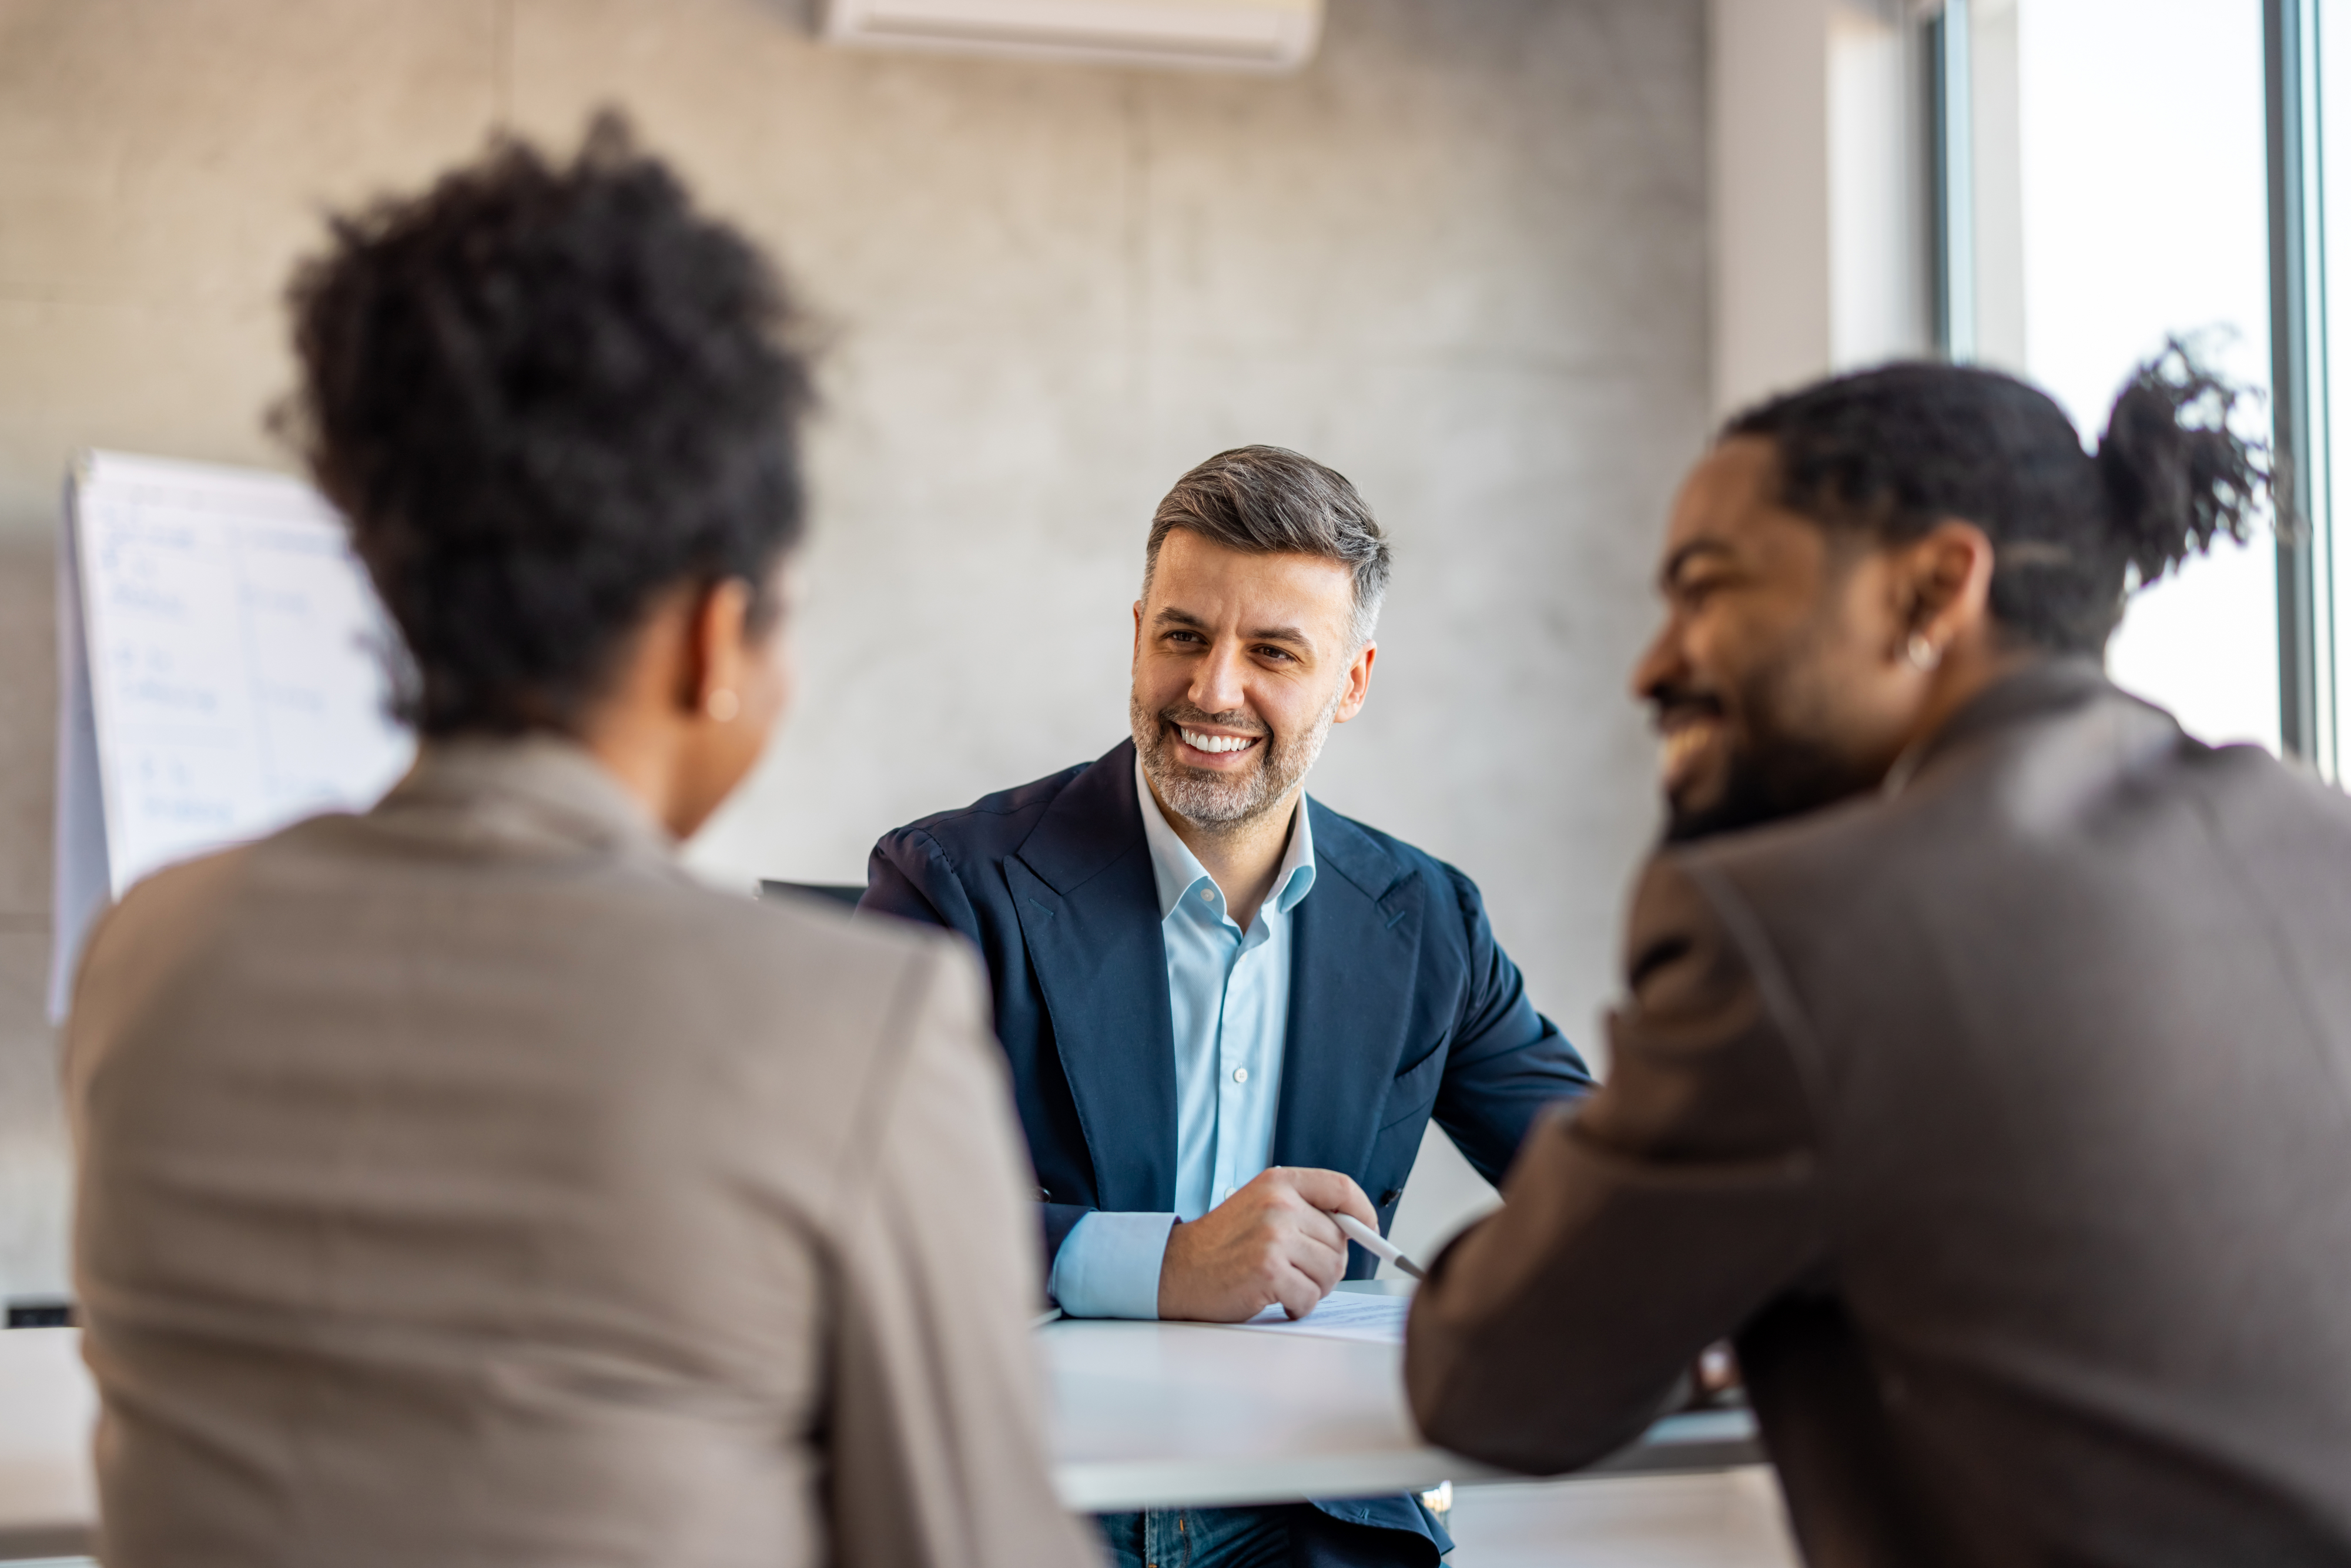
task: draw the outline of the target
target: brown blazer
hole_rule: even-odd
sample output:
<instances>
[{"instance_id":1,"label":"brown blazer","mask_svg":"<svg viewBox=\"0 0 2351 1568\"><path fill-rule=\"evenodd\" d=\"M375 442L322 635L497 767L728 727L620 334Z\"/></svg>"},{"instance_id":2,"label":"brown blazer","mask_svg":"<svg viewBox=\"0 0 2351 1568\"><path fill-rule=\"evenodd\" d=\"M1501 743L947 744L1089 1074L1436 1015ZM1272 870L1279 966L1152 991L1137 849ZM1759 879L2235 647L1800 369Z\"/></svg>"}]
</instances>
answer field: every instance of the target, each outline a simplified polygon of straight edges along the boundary
<instances>
[{"instance_id":1,"label":"brown blazer","mask_svg":"<svg viewBox=\"0 0 2351 1568\"><path fill-rule=\"evenodd\" d=\"M1732 1333L1802 1548L1814 1564L2351 1563L2351 801L2252 748L2210 749L2070 660L2001 683L1949 725L1897 793L1660 854L1640 884L1630 924L1629 1000L1613 1019L1614 1072L1587 1107L1539 1126L1508 1180L1505 1209L1446 1251L1413 1311L1406 1365L1414 1407L1432 1437L1467 1453L1536 1472L1575 1468L1633 1437L1700 1346Z\"/></svg>"},{"instance_id":2,"label":"brown blazer","mask_svg":"<svg viewBox=\"0 0 2351 1568\"><path fill-rule=\"evenodd\" d=\"M975 965L950 943L904 929L722 896L686 877L665 838L582 751L544 739L441 746L372 813L311 820L260 843L164 872L133 891L95 935L78 982L66 1064L78 1147L77 1283L103 1412L97 1455L109 1568L622 1565L1081 1564L1092 1553L1050 1490L1028 1322L1039 1269L1028 1179Z\"/></svg>"}]
</instances>

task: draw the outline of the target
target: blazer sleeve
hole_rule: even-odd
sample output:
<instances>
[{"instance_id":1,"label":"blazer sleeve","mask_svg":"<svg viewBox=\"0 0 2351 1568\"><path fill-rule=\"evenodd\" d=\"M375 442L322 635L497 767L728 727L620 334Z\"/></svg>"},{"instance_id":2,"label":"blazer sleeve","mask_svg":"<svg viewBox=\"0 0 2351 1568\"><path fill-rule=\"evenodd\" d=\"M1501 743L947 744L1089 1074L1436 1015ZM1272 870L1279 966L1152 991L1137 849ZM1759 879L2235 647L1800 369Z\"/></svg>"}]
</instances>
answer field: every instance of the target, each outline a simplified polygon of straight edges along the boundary
<instances>
[{"instance_id":1,"label":"blazer sleeve","mask_svg":"<svg viewBox=\"0 0 2351 1568\"><path fill-rule=\"evenodd\" d=\"M1037 1358L1028 1326L1038 1309L1039 1260L1026 1174L1001 1058L991 1040L979 977L967 953L943 946L918 964L893 1082L874 1091L858 1145L866 1157L839 1216L840 1278L831 1322L835 1354L829 1414L831 1559L847 1568L907 1565L1092 1564L1097 1554L1052 1490Z\"/></svg>"},{"instance_id":2,"label":"blazer sleeve","mask_svg":"<svg viewBox=\"0 0 2351 1568\"><path fill-rule=\"evenodd\" d=\"M870 854L866 891L858 903L859 913L872 912L958 931L977 944L980 936L978 918L968 894L935 837L916 827L895 831L878 841Z\"/></svg>"},{"instance_id":3,"label":"blazer sleeve","mask_svg":"<svg viewBox=\"0 0 2351 1568\"><path fill-rule=\"evenodd\" d=\"M960 932L978 949L985 950L979 915L967 890L935 838L917 828L896 831L879 841L869 857L867 889L858 906L860 913L879 913ZM1091 1206L1053 1201L1032 1183L1029 1189L1038 1192L1037 1218L1043 1246L1043 1279L1047 1277L1071 1231L1093 1209Z\"/></svg>"},{"instance_id":4,"label":"blazer sleeve","mask_svg":"<svg viewBox=\"0 0 2351 1568\"><path fill-rule=\"evenodd\" d=\"M1468 966L1464 998L1432 1114L1479 1175L1499 1185L1541 1112L1562 1098L1582 1096L1595 1086L1585 1062L1552 1020L1538 1012L1527 996L1521 972L1498 944L1475 884L1449 865L1443 869L1464 932Z\"/></svg>"},{"instance_id":5,"label":"blazer sleeve","mask_svg":"<svg viewBox=\"0 0 2351 1568\"><path fill-rule=\"evenodd\" d=\"M1635 898L1628 951L1629 1000L1611 1017L1612 1070L1608 1083L1579 1106L1556 1109L1540 1121L1505 1187L1505 1206L1443 1252L1413 1305L1406 1350L1406 1385L1416 1417L1431 1439L1460 1452L1519 1470L1552 1474L1593 1461L1638 1435L1693 1359L1818 1265L1825 1251L1813 1120L1786 1037L1790 1027L1706 891L1670 858L1653 862Z\"/></svg>"}]
</instances>

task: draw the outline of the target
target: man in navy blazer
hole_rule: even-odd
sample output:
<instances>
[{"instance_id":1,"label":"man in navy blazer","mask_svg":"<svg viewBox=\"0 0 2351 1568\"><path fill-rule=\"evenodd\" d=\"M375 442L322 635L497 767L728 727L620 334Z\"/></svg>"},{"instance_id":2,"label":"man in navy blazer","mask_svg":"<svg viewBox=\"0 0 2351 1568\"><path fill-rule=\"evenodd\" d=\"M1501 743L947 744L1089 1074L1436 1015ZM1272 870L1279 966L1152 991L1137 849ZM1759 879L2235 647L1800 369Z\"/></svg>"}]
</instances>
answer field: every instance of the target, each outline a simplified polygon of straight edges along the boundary
<instances>
[{"instance_id":1,"label":"man in navy blazer","mask_svg":"<svg viewBox=\"0 0 2351 1568\"><path fill-rule=\"evenodd\" d=\"M1131 736L1097 760L896 830L874 848L862 907L961 930L983 953L1038 1181L1053 1295L1072 1314L1241 1321L1275 1303L1302 1317L1341 1277L1368 1277L1375 1262L1331 1220L1343 1211L1386 1230L1432 1115L1482 1175L1498 1182L1540 1110L1592 1086L1580 1056L1527 998L1519 971L1496 943L1475 885L1456 869L1305 797L1302 784L1331 728L1361 710L1376 648L1371 639L1390 558L1377 523L1345 478L1293 453L1251 446L1215 456L1182 479L1155 513L1136 617ZM1238 1568L1270 1563L1428 1564L1451 1545L1439 1522L1410 1497L1274 1508L1168 1511L1102 1517L1113 1562Z\"/></svg>"}]
</instances>

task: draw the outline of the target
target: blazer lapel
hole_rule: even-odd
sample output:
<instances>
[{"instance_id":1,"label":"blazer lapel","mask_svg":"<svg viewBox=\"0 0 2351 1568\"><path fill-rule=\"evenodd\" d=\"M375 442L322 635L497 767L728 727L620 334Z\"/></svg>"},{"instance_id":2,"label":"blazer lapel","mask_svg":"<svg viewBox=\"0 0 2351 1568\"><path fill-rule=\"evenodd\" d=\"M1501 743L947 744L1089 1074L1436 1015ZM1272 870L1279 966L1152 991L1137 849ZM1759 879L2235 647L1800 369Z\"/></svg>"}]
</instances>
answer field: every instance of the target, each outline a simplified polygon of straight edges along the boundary
<instances>
[{"instance_id":1,"label":"blazer lapel","mask_svg":"<svg viewBox=\"0 0 2351 1568\"><path fill-rule=\"evenodd\" d=\"M1004 868L1028 953L1052 1023L1060 1060L1073 1097L1095 1175L1097 1204L1107 1210L1163 1211L1173 1207L1176 1177L1176 1082L1165 958L1155 881L1134 789L1133 743L1124 741L1069 785Z\"/></svg>"},{"instance_id":2,"label":"blazer lapel","mask_svg":"<svg viewBox=\"0 0 2351 1568\"><path fill-rule=\"evenodd\" d=\"M1273 1149L1275 1163L1357 1173L1368 1155L1380 1113L1405 1047L1424 902L1400 862L1366 832L1310 798L1318 873L1315 886L1295 909L1290 1003Z\"/></svg>"}]
</instances>

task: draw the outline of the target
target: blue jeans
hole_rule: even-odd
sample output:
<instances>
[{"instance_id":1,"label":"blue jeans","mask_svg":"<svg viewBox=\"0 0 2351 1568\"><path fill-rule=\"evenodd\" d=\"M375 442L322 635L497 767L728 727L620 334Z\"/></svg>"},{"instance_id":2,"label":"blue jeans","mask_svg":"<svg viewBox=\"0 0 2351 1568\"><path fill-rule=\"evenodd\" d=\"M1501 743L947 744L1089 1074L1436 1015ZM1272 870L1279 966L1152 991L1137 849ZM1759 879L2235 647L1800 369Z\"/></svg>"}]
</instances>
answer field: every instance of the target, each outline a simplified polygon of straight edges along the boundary
<instances>
[{"instance_id":1,"label":"blue jeans","mask_svg":"<svg viewBox=\"0 0 2351 1568\"><path fill-rule=\"evenodd\" d=\"M1096 1521L1105 1538L1113 1568L1286 1568L1290 1561L1290 1507L1262 1507L1244 1509L1188 1509L1097 1515Z\"/></svg>"}]
</instances>

